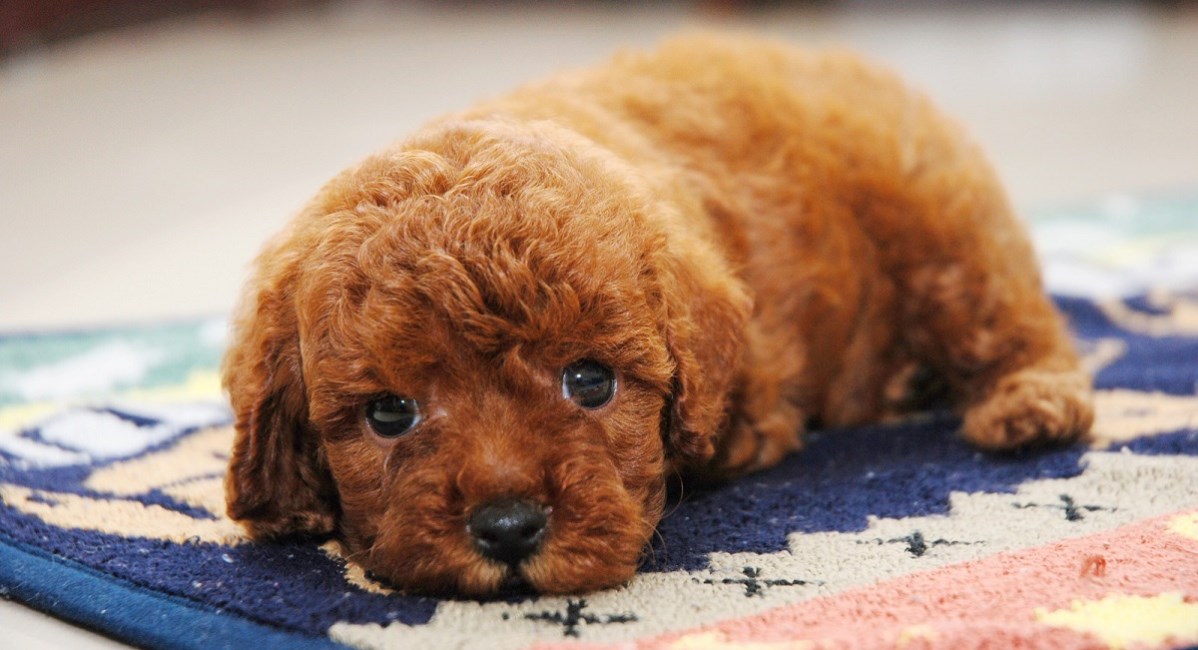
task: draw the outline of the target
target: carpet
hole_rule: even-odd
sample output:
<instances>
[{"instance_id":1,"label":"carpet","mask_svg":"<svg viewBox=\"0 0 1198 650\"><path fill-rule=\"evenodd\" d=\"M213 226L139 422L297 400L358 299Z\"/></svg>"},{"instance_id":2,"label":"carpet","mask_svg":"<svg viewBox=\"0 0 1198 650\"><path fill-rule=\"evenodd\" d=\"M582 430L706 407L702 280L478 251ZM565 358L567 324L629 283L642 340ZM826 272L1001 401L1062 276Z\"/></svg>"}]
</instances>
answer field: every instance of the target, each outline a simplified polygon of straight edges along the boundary
<instances>
[{"instance_id":1,"label":"carpet","mask_svg":"<svg viewBox=\"0 0 1198 650\"><path fill-rule=\"evenodd\" d=\"M1099 204L1045 211L1032 218L1048 281L1096 378L1098 415L1095 444L1013 457L983 455L955 440L956 418L935 413L891 425L813 433L805 451L774 468L714 491L690 496L670 513L639 576L625 587L576 597L513 598L484 601L414 597L391 592L345 561L336 543L251 544L224 515L222 484L231 432L216 373L227 327L221 319L81 332L38 333L0 338L0 594L138 646L167 648L360 647L779 649L815 647L1047 647L1176 648L1198 642L1198 197L1113 197Z\"/></svg>"}]
</instances>

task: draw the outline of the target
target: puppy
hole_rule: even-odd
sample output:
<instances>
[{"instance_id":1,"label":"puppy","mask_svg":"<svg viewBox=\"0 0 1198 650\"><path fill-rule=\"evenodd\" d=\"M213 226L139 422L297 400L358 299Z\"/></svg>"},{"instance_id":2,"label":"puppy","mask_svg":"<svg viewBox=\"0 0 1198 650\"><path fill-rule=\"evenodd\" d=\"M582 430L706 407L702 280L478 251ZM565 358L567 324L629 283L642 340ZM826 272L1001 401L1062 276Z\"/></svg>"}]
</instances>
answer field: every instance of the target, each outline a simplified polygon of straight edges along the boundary
<instances>
[{"instance_id":1,"label":"puppy","mask_svg":"<svg viewBox=\"0 0 1198 650\"><path fill-rule=\"evenodd\" d=\"M258 539L334 534L367 571L405 590L484 596L519 583L543 593L573 593L617 585L631 578L662 514L667 476L727 479L768 466L800 447L803 427L859 425L920 408L931 384L963 415L961 436L981 449L998 451L1075 440L1092 422L1090 380L1080 369L1064 325L1044 294L1031 247L990 167L961 130L895 77L848 55L807 53L753 39L699 34L677 38L650 52L625 53L599 67L559 76L437 121L332 180L258 258L223 369L237 430L227 481L228 513Z\"/></svg>"}]
</instances>

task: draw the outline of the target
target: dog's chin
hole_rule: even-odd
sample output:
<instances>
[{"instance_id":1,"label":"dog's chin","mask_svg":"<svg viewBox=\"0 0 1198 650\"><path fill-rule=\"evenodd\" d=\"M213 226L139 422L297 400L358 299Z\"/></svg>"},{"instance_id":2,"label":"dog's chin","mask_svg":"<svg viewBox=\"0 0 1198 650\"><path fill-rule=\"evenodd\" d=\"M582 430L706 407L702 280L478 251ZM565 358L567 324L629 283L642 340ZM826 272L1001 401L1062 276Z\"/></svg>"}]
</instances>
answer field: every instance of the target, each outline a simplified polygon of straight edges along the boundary
<instances>
[{"instance_id":1,"label":"dog's chin","mask_svg":"<svg viewBox=\"0 0 1198 650\"><path fill-rule=\"evenodd\" d=\"M508 576L500 585L495 595L500 598L516 597L517 598L525 596L535 595L537 592L518 569L509 569Z\"/></svg>"},{"instance_id":2,"label":"dog's chin","mask_svg":"<svg viewBox=\"0 0 1198 650\"><path fill-rule=\"evenodd\" d=\"M517 567L489 563L484 567L452 573L441 571L428 575L397 574L381 567L367 569L368 576L387 586L407 594L437 596L453 596L479 599L524 597L536 595L565 595L586 593L621 585L633 577L637 566L634 561L622 566L612 566L594 574L587 575L577 572L569 574L538 567L542 563L535 558Z\"/></svg>"},{"instance_id":3,"label":"dog's chin","mask_svg":"<svg viewBox=\"0 0 1198 650\"><path fill-rule=\"evenodd\" d=\"M372 578L405 593L440 596L455 596L480 599L518 597L539 594L580 594L617 586L630 580L635 575L642 548L639 540L628 539L624 544L614 543L618 548L606 547L604 553L562 553L546 548L514 567L488 560L471 551L448 552L425 557L424 561L412 562L412 555L401 552L392 554L375 547L362 564Z\"/></svg>"},{"instance_id":4,"label":"dog's chin","mask_svg":"<svg viewBox=\"0 0 1198 650\"><path fill-rule=\"evenodd\" d=\"M475 595L478 597L519 598L537 595L565 595L587 593L617 586L626 582L632 578L635 572L635 564L629 569L615 567L599 576L586 577L578 576L571 582L563 580L560 575L549 581L539 579L543 573L531 568L537 566L535 561L530 564L513 567L505 567L505 576L493 592Z\"/></svg>"}]
</instances>

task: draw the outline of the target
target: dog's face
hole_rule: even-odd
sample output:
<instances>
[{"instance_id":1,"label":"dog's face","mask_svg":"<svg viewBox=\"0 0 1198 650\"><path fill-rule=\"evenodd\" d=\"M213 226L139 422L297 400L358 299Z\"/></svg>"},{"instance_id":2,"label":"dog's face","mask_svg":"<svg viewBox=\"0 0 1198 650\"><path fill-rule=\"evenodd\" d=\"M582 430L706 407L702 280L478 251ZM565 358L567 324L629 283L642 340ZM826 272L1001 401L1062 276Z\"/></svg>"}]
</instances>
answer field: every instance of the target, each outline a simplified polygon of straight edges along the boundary
<instances>
[{"instance_id":1,"label":"dog's face","mask_svg":"<svg viewBox=\"0 0 1198 650\"><path fill-rule=\"evenodd\" d=\"M661 515L667 470L678 463L699 462L711 455L748 305L736 286L722 286L711 269L691 269L653 215L654 199L600 154L548 135L469 123L444 128L420 146L372 160L337 179L262 256L224 370L239 429L228 480L229 511L258 537L335 532L345 540L354 560L384 580L412 590L488 595L515 581L543 592L575 592L617 584L631 577Z\"/></svg>"},{"instance_id":2,"label":"dog's face","mask_svg":"<svg viewBox=\"0 0 1198 650\"><path fill-rule=\"evenodd\" d=\"M353 259L306 276L298 302L306 307L299 326L311 422L322 435L332 479L340 496L342 534L365 566L391 582L472 593L489 593L517 575L539 589L554 591L595 586L600 581L629 578L662 510L664 449L659 426L669 389L670 363L649 298L638 282L641 262L599 240L584 246L578 234L561 232L587 216L554 217L513 198L468 196L385 208ZM356 228L367 218L360 211L350 218Z\"/></svg>"}]
</instances>

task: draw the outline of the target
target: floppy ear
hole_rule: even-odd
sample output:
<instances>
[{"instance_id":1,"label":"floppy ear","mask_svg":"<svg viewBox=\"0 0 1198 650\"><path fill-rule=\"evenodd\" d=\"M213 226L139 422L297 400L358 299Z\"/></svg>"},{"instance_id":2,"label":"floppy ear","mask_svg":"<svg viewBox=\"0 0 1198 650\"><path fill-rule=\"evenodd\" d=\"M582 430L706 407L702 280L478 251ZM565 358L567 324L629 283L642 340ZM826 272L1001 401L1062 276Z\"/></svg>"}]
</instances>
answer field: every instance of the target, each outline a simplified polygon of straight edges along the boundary
<instances>
[{"instance_id":1,"label":"floppy ear","mask_svg":"<svg viewBox=\"0 0 1198 650\"><path fill-rule=\"evenodd\" d=\"M296 315L290 294L295 274L273 269L269 252L260 259L260 270L247 297L223 363L223 383L230 396L235 420L236 435L225 485L228 516L241 522L255 538L327 534L335 528L336 498L317 432L310 424L302 372Z\"/></svg>"},{"instance_id":2,"label":"floppy ear","mask_svg":"<svg viewBox=\"0 0 1198 650\"><path fill-rule=\"evenodd\" d=\"M726 419L733 384L742 366L745 331L751 310L751 301L743 286L726 268L726 264L704 246L695 243L681 246L683 252L668 254L664 265L662 281L662 297L666 312L664 329L666 344L676 367L665 432L668 455L681 465L699 466L713 458L717 438Z\"/></svg>"}]
</instances>

